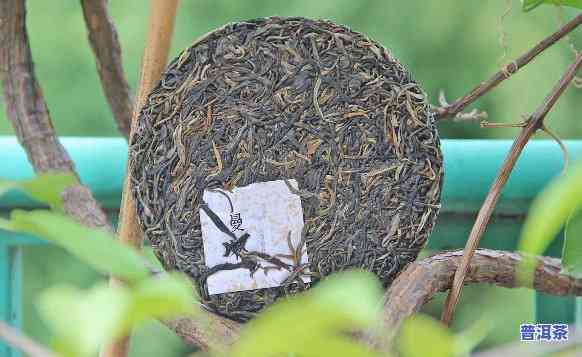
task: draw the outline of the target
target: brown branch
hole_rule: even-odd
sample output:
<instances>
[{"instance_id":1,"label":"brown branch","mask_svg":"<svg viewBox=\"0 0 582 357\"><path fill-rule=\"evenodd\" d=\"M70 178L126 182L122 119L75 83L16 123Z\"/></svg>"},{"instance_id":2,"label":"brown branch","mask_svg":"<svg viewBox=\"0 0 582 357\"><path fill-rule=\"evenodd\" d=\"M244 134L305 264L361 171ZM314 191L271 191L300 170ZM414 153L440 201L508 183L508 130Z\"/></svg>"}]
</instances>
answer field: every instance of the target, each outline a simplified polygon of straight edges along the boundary
<instances>
[{"instance_id":1,"label":"brown branch","mask_svg":"<svg viewBox=\"0 0 582 357\"><path fill-rule=\"evenodd\" d=\"M199 347L203 351L219 351L224 348L231 345L238 340L241 327L241 324L219 316L212 313L206 312L204 316L195 320L190 318L181 318L162 322L177 334L185 343Z\"/></svg>"},{"instance_id":2,"label":"brown branch","mask_svg":"<svg viewBox=\"0 0 582 357\"><path fill-rule=\"evenodd\" d=\"M471 259L485 230L502 190L508 179L524 147L537 130L542 128L545 117L560 97L575 76L582 62L582 54L579 54L576 58L575 62L570 66L564 75L545 99L541 106L529 117L520 133L514 142L509 153L506 158L481 207L469 236L464 250L465 252L459 268L455 275L453 286L447 298L442 317L443 323L449 324L460 295L464 280Z\"/></svg>"},{"instance_id":3,"label":"brown branch","mask_svg":"<svg viewBox=\"0 0 582 357\"><path fill-rule=\"evenodd\" d=\"M143 57L138 90L137 102L132 116L130 134L129 133L130 143L135 128L139 112L149 93L161 76L167 62L174 26L178 0L151 0L150 15L146 44ZM137 249L141 249L143 238L143 233L138 222L136 211L131 192L131 180L127 175L132 171L128 169L123 188L118 231L120 241ZM101 357L123 357L127 356L129 344L129 336L124 336L104 347L101 353ZM112 286L123 284L113 276L110 282Z\"/></svg>"},{"instance_id":4,"label":"brown branch","mask_svg":"<svg viewBox=\"0 0 582 357\"><path fill-rule=\"evenodd\" d=\"M127 138L129 138L132 112L133 112L133 103L128 83L123 71L121 52L120 46L116 30L107 11L108 0L81 0L82 8L89 39L95 58L98 72L103 90L117 124L119 131Z\"/></svg>"},{"instance_id":5,"label":"brown branch","mask_svg":"<svg viewBox=\"0 0 582 357\"><path fill-rule=\"evenodd\" d=\"M395 280L385 294L383 303L384 307L381 338L368 337L368 342L378 348L387 349L405 319L415 313L438 292L443 292L451 288L454 274L461 267L463 256L463 251L458 251L443 252L410 264ZM582 296L582 280L561 274L561 265L559 259L547 257L537 257L537 266L533 280L521 279L516 279L516 273L518 265L523 258L519 253L482 249L478 249L471 261L465 283L486 283L508 288L528 287L547 294L561 296L569 295Z\"/></svg>"},{"instance_id":6,"label":"brown branch","mask_svg":"<svg viewBox=\"0 0 582 357\"><path fill-rule=\"evenodd\" d=\"M50 172L70 173L76 175L73 163L56 136L42 92L35 76L25 25L25 0L7 0L0 2L0 78L3 82L7 114L15 129L18 139L26 151L29 159L37 173ZM105 214L88 189L79 184L67 188L62 194L65 212L86 226L103 228L113 231ZM202 325L197 321L186 319L167 322L170 328L175 327L178 333L188 341L205 346L213 346L211 336L200 330ZM202 314L202 320L209 321L210 325L215 327L216 336L224 336L226 341L229 335L235 336L238 328L234 323L222 323L223 319L208 312Z\"/></svg>"},{"instance_id":7,"label":"brown branch","mask_svg":"<svg viewBox=\"0 0 582 357\"><path fill-rule=\"evenodd\" d=\"M0 3L0 78L3 83L7 114L15 130L17 138L25 150L29 159L36 173L53 172L69 173L77 176L74 170L74 164L56 136L48 110L40 87L36 79L25 24L25 0L7 0ZM91 192L79 183L66 189L62 196L66 212L84 224L91 227L103 227L109 229L105 213L100 209ZM90 211L85 207L89 202Z\"/></svg>"},{"instance_id":8,"label":"brown branch","mask_svg":"<svg viewBox=\"0 0 582 357\"><path fill-rule=\"evenodd\" d=\"M453 117L460 113L463 109L488 92L499 84L513 75L530 62L541 53L548 48L564 37L582 23L582 14L580 14L557 31L540 42L526 53L507 65L501 70L496 73L490 78L479 85L466 95L443 107L435 108L436 115L437 119L443 119L449 117Z\"/></svg>"},{"instance_id":9,"label":"brown branch","mask_svg":"<svg viewBox=\"0 0 582 357\"><path fill-rule=\"evenodd\" d=\"M4 322L0 321L0 340L2 340L8 345L24 353L28 356L33 357L57 357L52 352L43 346L32 340L26 336L22 335L19 331L10 326Z\"/></svg>"}]
</instances>

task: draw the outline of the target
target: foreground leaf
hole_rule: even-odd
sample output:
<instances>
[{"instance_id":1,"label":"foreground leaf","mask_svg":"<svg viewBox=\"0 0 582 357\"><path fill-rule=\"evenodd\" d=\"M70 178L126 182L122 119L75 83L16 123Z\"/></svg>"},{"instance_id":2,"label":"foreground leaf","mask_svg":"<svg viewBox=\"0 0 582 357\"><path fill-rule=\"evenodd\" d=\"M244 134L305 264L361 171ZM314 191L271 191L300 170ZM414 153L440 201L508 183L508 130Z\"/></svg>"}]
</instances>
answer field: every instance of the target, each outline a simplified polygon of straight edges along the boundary
<instances>
[{"instance_id":1,"label":"foreground leaf","mask_svg":"<svg viewBox=\"0 0 582 357\"><path fill-rule=\"evenodd\" d=\"M565 238L562 259L563 272L577 278L582 278L582 205L576 209L569 218L566 224L565 231Z\"/></svg>"},{"instance_id":2,"label":"foreground leaf","mask_svg":"<svg viewBox=\"0 0 582 357\"><path fill-rule=\"evenodd\" d=\"M120 286L113 288L105 284L101 284L87 291L67 286L53 287L42 293L37 305L41 316L55 337L55 348L65 356L93 356L103 344L126 333L151 318L164 319L194 314L194 299L190 282L183 275L171 274L158 278L148 278L132 288Z\"/></svg>"},{"instance_id":3,"label":"foreground leaf","mask_svg":"<svg viewBox=\"0 0 582 357\"><path fill-rule=\"evenodd\" d=\"M560 6L560 5L572 7L582 9L582 0L522 0L522 7L523 11L530 11L543 4L548 4Z\"/></svg>"},{"instance_id":4,"label":"foreground leaf","mask_svg":"<svg viewBox=\"0 0 582 357\"><path fill-rule=\"evenodd\" d=\"M455 336L439 322L425 315L417 314L407 319L403 324L398 339L398 347L403 357L423 357L427 356L436 357L450 357L455 355Z\"/></svg>"},{"instance_id":5,"label":"foreground leaf","mask_svg":"<svg viewBox=\"0 0 582 357\"><path fill-rule=\"evenodd\" d=\"M192 284L187 277L181 274L174 273L170 274L165 274L159 278L153 278L147 279L135 287L131 307L127 312L124 323L126 329L152 318L172 318L186 315L193 314L196 299L193 293L193 288Z\"/></svg>"},{"instance_id":6,"label":"foreground leaf","mask_svg":"<svg viewBox=\"0 0 582 357\"><path fill-rule=\"evenodd\" d=\"M61 194L64 189L79 182L74 175L70 174L54 173L56 174L42 174L29 180L15 181L0 179L0 196L12 189L20 189L32 198L38 201L46 204L55 209L62 209L62 203Z\"/></svg>"},{"instance_id":7,"label":"foreground leaf","mask_svg":"<svg viewBox=\"0 0 582 357\"><path fill-rule=\"evenodd\" d=\"M254 357L291 356L313 357L330 356L340 357L345 356L378 356L366 347L354 341L347 333L355 329L364 328L372 325L380 315L379 306L381 299L381 289L375 276L366 272L350 271L328 278L309 291L276 304L270 307L248 325L242 333L241 338L233 348L229 356L242 357L250 356Z\"/></svg>"},{"instance_id":8,"label":"foreground leaf","mask_svg":"<svg viewBox=\"0 0 582 357\"><path fill-rule=\"evenodd\" d=\"M150 275L142 257L133 249L120 243L113 235L103 230L87 228L74 220L61 214L43 210L26 211L13 210L10 221L0 221L0 228L20 232L29 233L59 245L84 262L101 272L114 275L129 282L135 282L146 278Z\"/></svg>"},{"instance_id":9,"label":"foreground leaf","mask_svg":"<svg viewBox=\"0 0 582 357\"><path fill-rule=\"evenodd\" d=\"M542 254L557 235L567 219L572 213L582 202L582 165L581 161L575 166L565 175L553 180L538 196L534 201L530 209L526 220L523 227L518 247L520 251L534 255Z\"/></svg>"},{"instance_id":10,"label":"foreground leaf","mask_svg":"<svg viewBox=\"0 0 582 357\"><path fill-rule=\"evenodd\" d=\"M120 333L125 311L127 311L131 302L131 295L127 289L123 288L114 289L105 284L101 284L88 291L84 291L70 286L59 286L50 288L42 293L38 300L37 307L39 312L55 339L55 348L65 356L89 356L95 354L98 350L100 345L106 341L110 341L115 336Z\"/></svg>"}]
</instances>

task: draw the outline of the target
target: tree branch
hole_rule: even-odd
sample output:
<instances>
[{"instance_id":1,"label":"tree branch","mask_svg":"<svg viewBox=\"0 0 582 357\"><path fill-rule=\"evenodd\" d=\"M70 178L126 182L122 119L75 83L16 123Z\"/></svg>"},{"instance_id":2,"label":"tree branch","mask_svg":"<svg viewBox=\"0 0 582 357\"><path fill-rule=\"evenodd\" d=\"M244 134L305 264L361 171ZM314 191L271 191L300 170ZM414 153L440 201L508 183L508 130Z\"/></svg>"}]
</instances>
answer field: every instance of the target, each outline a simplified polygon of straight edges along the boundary
<instances>
[{"instance_id":1,"label":"tree branch","mask_svg":"<svg viewBox=\"0 0 582 357\"><path fill-rule=\"evenodd\" d=\"M0 2L0 78L3 82L6 99L7 115L16 131L19 141L27 153L29 160L37 173L50 172L70 173L75 175L74 164L56 136L42 92L35 76L32 59L25 26L25 0L7 0ZM114 231L107 221L106 215L88 189L80 183L67 188L62 194L65 212L86 226ZM165 323L171 328L175 328L178 335L185 337L186 341L204 346L213 346L212 337L204 329L203 325L200 321L183 318ZM203 312L201 319L209 322L214 334L219 337L237 336L238 324L226 322L220 317L208 312Z\"/></svg>"},{"instance_id":2,"label":"tree branch","mask_svg":"<svg viewBox=\"0 0 582 357\"><path fill-rule=\"evenodd\" d=\"M0 3L0 78L3 83L7 114L15 130L19 141L25 150L29 159L36 173L55 172L69 173L77 176L74 170L74 164L56 136L41 89L36 79L25 24L25 0L7 0ZM87 226L111 229L107 222L106 216L93 197L90 191L79 183L66 189L63 193L63 199L65 211ZM90 203L90 211L87 211L86 203Z\"/></svg>"},{"instance_id":3,"label":"tree branch","mask_svg":"<svg viewBox=\"0 0 582 357\"><path fill-rule=\"evenodd\" d=\"M132 112L133 112L133 102L128 83L123 71L121 51L117 33L115 28L107 11L108 0L81 0L82 8L89 39L95 58L98 72L103 90L117 124L119 131L127 138L129 138Z\"/></svg>"},{"instance_id":4,"label":"tree branch","mask_svg":"<svg viewBox=\"0 0 582 357\"><path fill-rule=\"evenodd\" d=\"M557 31L540 42L526 53L507 65L501 70L496 73L490 78L480 84L464 96L443 107L435 108L437 120L458 115L463 109L488 92L502 82L518 72L521 68L529 63L536 57L548 48L564 37L582 23L582 14L580 14Z\"/></svg>"},{"instance_id":5,"label":"tree branch","mask_svg":"<svg viewBox=\"0 0 582 357\"><path fill-rule=\"evenodd\" d=\"M136 105L132 116L130 134L129 133L130 142L135 129L140 110L148 95L160 77L167 63L177 8L178 0L151 0L150 15L146 45L143 57ZM131 180L128 175L132 171L127 169L123 188L118 231L120 241L137 249L141 249L143 238L143 234L137 218L136 210L131 191ZM127 357L129 342L129 336L124 336L109 345L105 346L101 352L101 357ZM123 283L119 280L112 276L110 284L114 286Z\"/></svg>"},{"instance_id":6,"label":"tree branch","mask_svg":"<svg viewBox=\"0 0 582 357\"><path fill-rule=\"evenodd\" d=\"M508 180L511 173L524 147L536 131L542 127L546 116L549 112L575 76L582 62L582 54L579 54L576 58L575 62L570 66L564 75L545 99L541 106L528 118L525 125L513 144L510 151L505 160L482 205L469 236L464 251L464 255L458 270L455 274L453 285L446 301L442 317L443 324L449 324L460 296L465 276L468 270L470 261L486 228L493 211L501 193L502 189Z\"/></svg>"},{"instance_id":7,"label":"tree branch","mask_svg":"<svg viewBox=\"0 0 582 357\"><path fill-rule=\"evenodd\" d=\"M368 335L368 342L377 348L384 349L388 348L404 320L416 312L438 292L443 292L451 288L454 274L460 269L463 257L463 251L458 251L443 252L410 264L395 280L385 294L383 303L384 309L382 324L382 335L379 339ZM518 265L523 258L519 253L482 249L478 249L471 261L465 283L486 283L508 288L528 287L547 294L561 296L569 295L582 296L582 280L561 274L561 265L559 259L547 257L537 257L537 265L533 281L525 279L516 279L516 273Z\"/></svg>"},{"instance_id":8,"label":"tree branch","mask_svg":"<svg viewBox=\"0 0 582 357\"><path fill-rule=\"evenodd\" d=\"M238 340L241 327L240 323L221 317L212 313L206 313L207 316L197 320L186 318L181 318L162 322L177 334L185 343L199 347L202 351L214 351L219 350L231 345Z\"/></svg>"}]
</instances>

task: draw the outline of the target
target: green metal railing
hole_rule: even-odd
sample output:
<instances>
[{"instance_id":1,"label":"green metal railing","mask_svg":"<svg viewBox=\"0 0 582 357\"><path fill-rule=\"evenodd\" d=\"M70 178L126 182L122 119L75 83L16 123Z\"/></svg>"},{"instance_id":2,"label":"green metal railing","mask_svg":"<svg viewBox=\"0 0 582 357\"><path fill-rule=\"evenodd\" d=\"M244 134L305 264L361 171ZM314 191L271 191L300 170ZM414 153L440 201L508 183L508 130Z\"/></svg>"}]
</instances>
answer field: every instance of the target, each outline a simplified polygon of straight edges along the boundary
<instances>
[{"instance_id":1,"label":"green metal railing","mask_svg":"<svg viewBox=\"0 0 582 357\"><path fill-rule=\"evenodd\" d=\"M445 177L441 213L427 248L437 250L463 248L475 216L501 164L511 145L511 140L443 140L442 147L445 160ZM528 144L506 186L480 246L493 249L515 250L522 223L532 200L546 184L562 170L562 154L558 146L552 141L540 140ZM128 146L124 140L119 138L63 138L62 142L72 157L83 183L89 187L103 207L115 218L119 207ZM44 243L32 237L0 231L0 318L19 328L21 320L21 289L22 279L21 266L23 246ZM24 152L14 137L0 137L0 177L11 179L25 179L34 176ZM535 309L535 319L540 322L565 322L582 321L580 317L576 318L576 300L570 297L560 298L536 294ZM0 198L0 214L6 215L13 208L39 208L38 204L14 191ZM565 141L574 161L582 157L582 141ZM559 256L561 248L561 239L557 239L548 251L548 255ZM0 356L18 356L15 352L0 343Z\"/></svg>"}]
</instances>

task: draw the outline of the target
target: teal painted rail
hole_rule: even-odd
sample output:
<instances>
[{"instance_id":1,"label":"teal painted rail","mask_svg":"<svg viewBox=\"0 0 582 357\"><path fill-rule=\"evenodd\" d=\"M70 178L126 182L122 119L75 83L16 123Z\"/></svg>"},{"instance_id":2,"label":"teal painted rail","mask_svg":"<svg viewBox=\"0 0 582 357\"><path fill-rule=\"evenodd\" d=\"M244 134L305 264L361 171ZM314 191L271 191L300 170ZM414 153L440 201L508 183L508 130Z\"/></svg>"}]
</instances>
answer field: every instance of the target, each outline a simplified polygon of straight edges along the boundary
<instances>
[{"instance_id":1,"label":"teal painted rail","mask_svg":"<svg viewBox=\"0 0 582 357\"><path fill-rule=\"evenodd\" d=\"M443 140L442 147L445 160L445 179L441 214L427 248L437 250L463 247L477 212L501 164L511 145L511 141L501 140L490 141L476 140ZM515 249L522 222L532 199L552 178L559 174L562 168L562 155L558 146L552 141L540 140L528 144L506 187L482 242L481 247L511 250ZM114 216L119 206L127 153L127 144L122 138L63 138L62 142L72 156L83 183L87 185L101 204ZM0 318L16 326L20 324L21 247L25 245L43 243L32 237L0 231ZM33 172L23 151L13 137L0 137L0 177L12 179L25 179L33 176ZM574 298L559 298L536 295L536 320L541 321L573 321L575 314ZM0 199L0 213L5 214L12 208L34 208L40 206L21 194L13 192ZM566 141L573 160L582 159L582 141ZM559 239L547 252L551 255L559 255L561 245ZM5 346L0 346L0 356L16 356Z\"/></svg>"}]
</instances>

